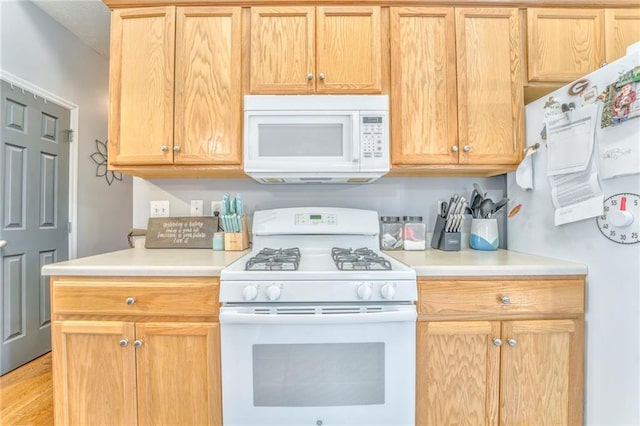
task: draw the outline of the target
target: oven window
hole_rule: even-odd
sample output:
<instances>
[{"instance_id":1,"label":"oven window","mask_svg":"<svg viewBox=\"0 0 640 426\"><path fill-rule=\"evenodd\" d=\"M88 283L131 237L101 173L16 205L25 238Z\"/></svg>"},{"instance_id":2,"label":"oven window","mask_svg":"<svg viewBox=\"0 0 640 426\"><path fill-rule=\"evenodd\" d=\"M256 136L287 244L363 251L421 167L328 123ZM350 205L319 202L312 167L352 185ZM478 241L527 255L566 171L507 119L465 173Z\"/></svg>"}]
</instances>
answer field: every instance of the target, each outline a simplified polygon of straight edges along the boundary
<instances>
[{"instance_id":1,"label":"oven window","mask_svg":"<svg viewBox=\"0 0 640 426\"><path fill-rule=\"evenodd\" d=\"M253 345L253 374L254 406L288 407L344 406L384 404L385 374L385 350L383 341L362 343L296 344L263 344Z\"/></svg>"},{"instance_id":2,"label":"oven window","mask_svg":"<svg viewBox=\"0 0 640 426\"><path fill-rule=\"evenodd\" d=\"M277 124L258 124L259 132L259 157L343 157L343 123L316 123L294 124L289 123Z\"/></svg>"}]
</instances>

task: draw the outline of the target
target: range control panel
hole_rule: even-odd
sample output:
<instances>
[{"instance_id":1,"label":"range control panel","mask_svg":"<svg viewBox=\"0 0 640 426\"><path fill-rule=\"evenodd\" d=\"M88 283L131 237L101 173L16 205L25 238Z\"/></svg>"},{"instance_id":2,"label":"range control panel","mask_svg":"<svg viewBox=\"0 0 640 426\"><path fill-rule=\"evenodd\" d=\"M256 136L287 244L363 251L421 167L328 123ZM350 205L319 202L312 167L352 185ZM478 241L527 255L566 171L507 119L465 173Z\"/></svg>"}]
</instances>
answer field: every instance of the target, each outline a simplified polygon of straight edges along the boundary
<instances>
[{"instance_id":1,"label":"range control panel","mask_svg":"<svg viewBox=\"0 0 640 426\"><path fill-rule=\"evenodd\" d=\"M303 213L299 213L295 215L295 225L337 225L337 214L325 214Z\"/></svg>"}]
</instances>

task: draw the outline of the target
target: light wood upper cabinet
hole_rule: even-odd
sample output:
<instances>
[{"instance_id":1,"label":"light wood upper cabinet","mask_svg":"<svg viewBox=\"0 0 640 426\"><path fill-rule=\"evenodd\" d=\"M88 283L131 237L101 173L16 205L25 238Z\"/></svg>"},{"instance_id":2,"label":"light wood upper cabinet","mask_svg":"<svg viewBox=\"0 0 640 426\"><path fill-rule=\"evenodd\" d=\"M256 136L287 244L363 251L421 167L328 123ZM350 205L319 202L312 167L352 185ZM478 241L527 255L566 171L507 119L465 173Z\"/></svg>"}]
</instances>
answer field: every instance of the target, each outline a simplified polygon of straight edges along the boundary
<instances>
[{"instance_id":1,"label":"light wood upper cabinet","mask_svg":"<svg viewBox=\"0 0 640 426\"><path fill-rule=\"evenodd\" d=\"M529 8L527 12L528 79L532 82L569 82L595 70L605 61L604 28L604 9L591 9Z\"/></svg>"},{"instance_id":2,"label":"light wood upper cabinet","mask_svg":"<svg viewBox=\"0 0 640 426\"><path fill-rule=\"evenodd\" d=\"M457 8L455 12L456 18L457 79L458 95L459 164L506 164L517 165L521 158L524 139L523 79L521 49L521 15L517 8L478 9L474 8Z\"/></svg>"},{"instance_id":3,"label":"light wood upper cabinet","mask_svg":"<svg viewBox=\"0 0 640 426\"><path fill-rule=\"evenodd\" d=\"M149 8L116 10L112 12L109 138L109 167L115 170L136 171L136 166L141 166L138 171L142 172L145 166L230 166L239 169L241 162L241 130L242 108L241 69L241 7L177 7L169 6Z\"/></svg>"},{"instance_id":4,"label":"light wood upper cabinet","mask_svg":"<svg viewBox=\"0 0 640 426\"><path fill-rule=\"evenodd\" d=\"M409 175L431 170L484 175L500 174L515 168L521 157L524 133L523 82L521 67L521 14L516 8L392 8L390 13L391 65L391 116L392 174Z\"/></svg>"},{"instance_id":5,"label":"light wood upper cabinet","mask_svg":"<svg viewBox=\"0 0 640 426\"><path fill-rule=\"evenodd\" d=\"M240 164L241 160L242 95L241 86L241 9L237 7L194 7L177 9L176 48L176 71L175 120L176 132L174 146L180 148L174 155L174 164Z\"/></svg>"},{"instance_id":6,"label":"light wood upper cabinet","mask_svg":"<svg viewBox=\"0 0 640 426\"><path fill-rule=\"evenodd\" d=\"M605 9L605 43L606 61L611 62L625 55L627 47L632 44L640 41L640 8L634 9Z\"/></svg>"},{"instance_id":7,"label":"light wood upper cabinet","mask_svg":"<svg viewBox=\"0 0 640 426\"><path fill-rule=\"evenodd\" d=\"M438 164L458 164L458 154L453 148L458 146L457 135L456 60L455 51L455 25L453 8L406 7L392 7L390 14L391 60L391 118L392 164L397 165Z\"/></svg>"},{"instance_id":8,"label":"light wood upper cabinet","mask_svg":"<svg viewBox=\"0 0 640 426\"><path fill-rule=\"evenodd\" d=\"M148 8L113 10L111 18L109 142L109 162L114 165L147 164L171 164L173 160L174 67L175 7L154 7Z\"/></svg>"},{"instance_id":9,"label":"light wood upper cabinet","mask_svg":"<svg viewBox=\"0 0 640 426\"><path fill-rule=\"evenodd\" d=\"M323 7L251 7L249 92L256 94L352 93L382 93L383 65L383 33L380 6L327 6Z\"/></svg>"}]
</instances>

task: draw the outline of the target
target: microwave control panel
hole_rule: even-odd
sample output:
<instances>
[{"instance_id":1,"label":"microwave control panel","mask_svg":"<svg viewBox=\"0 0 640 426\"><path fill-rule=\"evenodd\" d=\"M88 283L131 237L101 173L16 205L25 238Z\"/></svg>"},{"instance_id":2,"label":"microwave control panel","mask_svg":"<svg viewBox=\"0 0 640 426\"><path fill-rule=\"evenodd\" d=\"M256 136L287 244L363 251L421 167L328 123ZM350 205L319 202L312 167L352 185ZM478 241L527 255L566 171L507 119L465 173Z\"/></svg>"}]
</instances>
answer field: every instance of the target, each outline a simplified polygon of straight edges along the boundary
<instances>
[{"instance_id":1,"label":"microwave control panel","mask_svg":"<svg viewBox=\"0 0 640 426\"><path fill-rule=\"evenodd\" d=\"M384 145L386 125L383 121L383 116L379 115L363 115L361 118L361 149L363 158L382 158L384 155L385 146Z\"/></svg>"}]
</instances>

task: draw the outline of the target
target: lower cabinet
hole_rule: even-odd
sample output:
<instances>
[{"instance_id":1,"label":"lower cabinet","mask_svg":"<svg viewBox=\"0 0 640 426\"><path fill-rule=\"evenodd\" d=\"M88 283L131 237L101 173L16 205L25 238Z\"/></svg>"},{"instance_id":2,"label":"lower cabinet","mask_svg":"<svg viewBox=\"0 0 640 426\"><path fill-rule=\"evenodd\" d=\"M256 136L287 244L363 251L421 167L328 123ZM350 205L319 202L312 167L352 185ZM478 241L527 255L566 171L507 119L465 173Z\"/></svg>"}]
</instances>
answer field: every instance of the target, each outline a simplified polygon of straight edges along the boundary
<instances>
[{"instance_id":1,"label":"lower cabinet","mask_svg":"<svg viewBox=\"0 0 640 426\"><path fill-rule=\"evenodd\" d=\"M548 280L496 282L475 280L465 281L420 281L419 320L417 327L416 425L476 424L497 425L547 424L558 425L582 424L583 397L584 305L584 280L579 278L574 280ZM496 302L492 313L484 302L492 299ZM554 288L560 298L568 296L557 304L553 302ZM475 311L473 300L479 302Z\"/></svg>"},{"instance_id":2,"label":"lower cabinet","mask_svg":"<svg viewBox=\"0 0 640 426\"><path fill-rule=\"evenodd\" d=\"M172 287L166 279L140 280L128 280L136 284L136 288L123 284L129 291L114 288L114 292L124 291L131 296L118 301L123 307L105 298L100 314L88 315L69 314L75 307L65 298L73 284L79 285L77 292L78 310L88 294L93 298L97 288L102 289L109 281L87 279L79 280L53 278L52 285L53 326L52 331L55 424L60 425L92 425L96 424L127 425L222 425L220 365L220 329L217 321L217 307L210 317L189 317L188 311L182 310L182 317L171 315L171 302L162 302L164 292L174 292L180 288L185 292L206 287L208 281L200 279L178 279ZM109 314L109 309L115 312L131 307L132 315ZM210 281L212 297L217 299L217 282ZM194 305L204 302L201 297ZM166 312L164 316L156 314L161 311Z\"/></svg>"}]
</instances>

